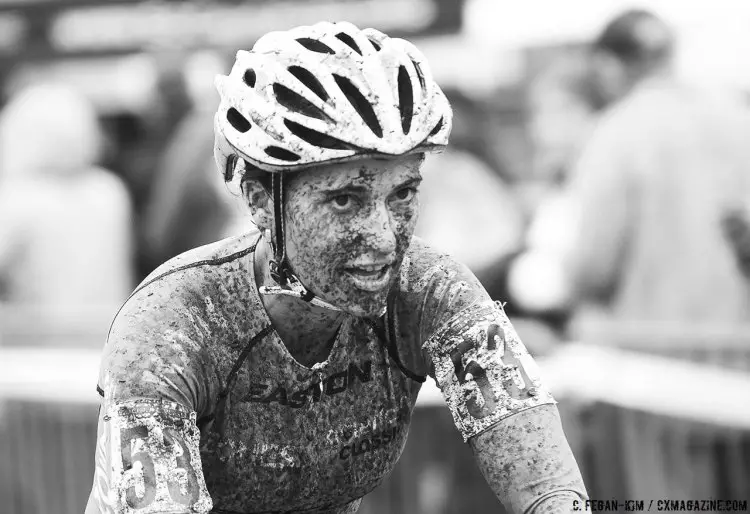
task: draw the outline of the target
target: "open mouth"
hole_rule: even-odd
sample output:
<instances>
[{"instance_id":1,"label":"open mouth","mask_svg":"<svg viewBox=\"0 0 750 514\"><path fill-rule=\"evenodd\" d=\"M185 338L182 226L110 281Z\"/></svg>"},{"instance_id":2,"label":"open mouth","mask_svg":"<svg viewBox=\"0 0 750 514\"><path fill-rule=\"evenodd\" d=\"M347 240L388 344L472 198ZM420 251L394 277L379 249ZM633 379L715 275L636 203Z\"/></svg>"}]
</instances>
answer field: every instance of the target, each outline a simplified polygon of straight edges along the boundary
<instances>
[{"instance_id":1,"label":"open mouth","mask_svg":"<svg viewBox=\"0 0 750 514\"><path fill-rule=\"evenodd\" d=\"M385 265L359 266L353 266L344 268L345 272L353 282L356 287L363 290L372 292L381 290L389 284L392 266L387 264Z\"/></svg>"}]
</instances>

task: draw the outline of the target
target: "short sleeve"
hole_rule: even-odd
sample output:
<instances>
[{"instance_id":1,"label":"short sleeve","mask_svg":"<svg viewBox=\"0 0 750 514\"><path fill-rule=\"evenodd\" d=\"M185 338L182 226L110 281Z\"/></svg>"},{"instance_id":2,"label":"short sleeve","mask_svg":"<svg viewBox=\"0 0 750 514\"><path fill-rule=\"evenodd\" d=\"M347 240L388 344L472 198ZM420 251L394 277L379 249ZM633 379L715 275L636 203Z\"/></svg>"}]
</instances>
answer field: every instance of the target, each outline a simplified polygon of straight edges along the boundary
<instances>
[{"instance_id":1,"label":"short sleeve","mask_svg":"<svg viewBox=\"0 0 750 514\"><path fill-rule=\"evenodd\" d=\"M210 354L206 349L205 338L210 337L209 329L200 310L181 300L169 299L170 292L158 290L155 284L137 292L125 305L118 314L110 330L101 365L99 385L107 402L120 402L143 398L174 402L201 415L211 406L210 398L215 397L218 386L214 363Z\"/></svg>"},{"instance_id":2,"label":"short sleeve","mask_svg":"<svg viewBox=\"0 0 750 514\"><path fill-rule=\"evenodd\" d=\"M117 315L110 332L102 361L99 382L104 398L100 412L95 463L94 483L87 512L129 514L155 514L165 512L210 512L212 503L203 476L200 454L200 432L196 419L208 407L215 388L212 380L214 367L203 348L208 331L197 309L192 309L179 300L166 301L174 292L148 287L136 293Z\"/></svg>"},{"instance_id":3,"label":"short sleeve","mask_svg":"<svg viewBox=\"0 0 750 514\"><path fill-rule=\"evenodd\" d=\"M499 302L484 301L465 308L454 314L429 338L424 347L429 354L433 365L433 377L441 390L455 422L465 441L481 433L509 416L538 405L555 403L551 393L542 381L538 367L517 334Z\"/></svg>"},{"instance_id":4,"label":"short sleeve","mask_svg":"<svg viewBox=\"0 0 750 514\"><path fill-rule=\"evenodd\" d=\"M406 261L401 290L410 307L402 311L414 321L408 326L417 327L421 338L420 344L424 359L429 363L430 373L443 393L456 425L466 441L484 431L501 420L525 409L547 403L556 403L543 383L536 365L513 328L500 303L492 300L479 282L467 268L447 255L434 251L421 241L416 241Z\"/></svg>"}]
</instances>

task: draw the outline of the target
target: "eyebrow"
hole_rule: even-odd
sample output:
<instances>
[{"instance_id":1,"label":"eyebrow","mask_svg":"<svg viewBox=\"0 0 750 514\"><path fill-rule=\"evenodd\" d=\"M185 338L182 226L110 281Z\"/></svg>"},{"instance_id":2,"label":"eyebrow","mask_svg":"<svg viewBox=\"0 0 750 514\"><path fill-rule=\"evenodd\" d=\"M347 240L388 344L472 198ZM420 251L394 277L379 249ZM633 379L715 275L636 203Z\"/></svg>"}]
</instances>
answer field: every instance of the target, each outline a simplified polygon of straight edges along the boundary
<instances>
[{"instance_id":1,"label":"eyebrow","mask_svg":"<svg viewBox=\"0 0 750 514\"><path fill-rule=\"evenodd\" d=\"M327 196L332 196L350 193L365 193L369 190L366 186L353 185L346 185L341 187L328 189L321 191ZM397 190L406 187L419 185L422 181L422 177L414 177L403 182L395 186L392 190Z\"/></svg>"}]
</instances>

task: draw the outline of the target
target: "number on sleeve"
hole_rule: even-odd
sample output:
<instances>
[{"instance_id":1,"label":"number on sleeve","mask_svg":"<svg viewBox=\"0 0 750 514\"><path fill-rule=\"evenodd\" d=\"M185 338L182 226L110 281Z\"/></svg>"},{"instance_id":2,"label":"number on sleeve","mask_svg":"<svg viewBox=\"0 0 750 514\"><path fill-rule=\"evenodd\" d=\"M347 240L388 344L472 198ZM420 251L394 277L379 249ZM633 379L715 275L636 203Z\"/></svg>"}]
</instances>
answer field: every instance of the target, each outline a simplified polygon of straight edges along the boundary
<instances>
[{"instance_id":1,"label":"number on sleeve","mask_svg":"<svg viewBox=\"0 0 750 514\"><path fill-rule=\"evenodd\" d=\"M126 501L129 506L135 509L142 509L147 507L155 500L157 491L157 475L153 459L148 450L150 433L145 425L121 429L121 449L123 464L123 471L128 472L140 465L142 480L129 486L126 491ZM175 502L188 507L198 500L199 496L198 479L191 463L190 452L178 432L168 427L164 431L164 440L156 442L166 450L164 456L168 458L174 458L176 462L176 469L180 473L169 473L166 478L169 495ZM184 483L179 479L184 476Z\"/></svg>"},{"instance_id":2,"label":"number on sleeve","mask_svg":"<svg viewBox=\"0 0 750 514\"><path fill-rule=\"evenodd\" d=\"M175 455L177 468L185 471L186 479L186 493L182 492L181 484L175 476L168 481L168 488L170 496L175 502L188 506L197 501L199 496L198 480L190 460L190 453L184 442L177 432L172 429L168 429L164 431L166 444L174 448L176 444L181 448L175 451Z\"/></svg>"},{"instance_id":3,"label":"number on sleeve","mask_svg":"<svg viewBox=\"0 0 750 514\"><path fill-rule=\"evenodd\" d=\"M483 397L484 405L480 406L475 398L468 399L466 406L469 413L475 418L480 419L489 415L495 410L497 398L484 368L474 360L469 361L465 367L462 358L469 350L476 349L476 342L472 339L466 339L451 352L451 359L454 365L456 376L461 386L467 382L467 374L471 375ZM504 342L504 332L498 324L491 324L487 330L487 349L491 351L496 349L496 336Z\"/></svg>"},{"instance_id":4,"label":"number on sleeve","mask_svg":"<svg viewBox=\"0 0 750 514\"><path fill-rule=\"evenodd\" d=\"M128 505L135 509L145 508L153 502L156 496L156 477L154 464L150 455L143 449L148 438L148 429L144 426L135 426L134 428L121 428L121 452L123 464L123 473L135 468L136 463L140 463L144 491L139 495L137 484L130 485L126 492L126 500ZM140 440L141 446L137 446Z\"/></svg>"}]
</instances>

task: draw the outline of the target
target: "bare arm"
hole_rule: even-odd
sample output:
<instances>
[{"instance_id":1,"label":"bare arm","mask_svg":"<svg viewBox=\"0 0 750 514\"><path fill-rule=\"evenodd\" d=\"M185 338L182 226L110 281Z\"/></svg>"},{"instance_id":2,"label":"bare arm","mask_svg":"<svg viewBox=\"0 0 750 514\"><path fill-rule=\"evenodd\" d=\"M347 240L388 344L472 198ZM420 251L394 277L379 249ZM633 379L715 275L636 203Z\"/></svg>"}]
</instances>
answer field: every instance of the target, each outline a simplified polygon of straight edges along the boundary
<instances>
[{"instance_id":1,"label":"bare arm","mask_svg":"<svg viewBox=\"0 0 750 514\"><path fill-rule=\"evenodd\" d=\"M486 431L470 439L469 442L480 469L491 488L510 512L531 514L573 512L574 500L581 501L586 498L585 487L577 464L563 432L557 408L553 405L545 404L522 411L501 421Z\"/></svg>"},{"instance_id":2,"label":"bare arm","mask_svg":"<svg viewBox=\"0 0 750 514\"><path fill-rule=\"evenodd\" d=\"M427 326L432 327L422 347L431 364L431 374L442 392L457 428L465 442L469 442L482 472L496 494L514 513L521 514L572 510L574 500L587 496L579 470L563 432L555 400L542 379L540 370L519 337L499 302L492 301L470 272L454 264L455 276L450 275L451 266L443 261L441 266L449 272L440 275L430 287L428 300L440 302ZM432 260L430 265L434 270L436 262ZM454 292L440 296L441 291Z\"/></svg>"},{"instance_id":3,"label":"bare arm","mask_svg":"<svg viewBox=\"0 0 750 514\"><path fill-rule=\"evenodd\" d=\"M482 302L465 309L447 323L426 346L433 357L435 378L443 393L459 430L474 452L479 468L490 486L509 511L518 514L538 514L544 512L573 512L574 501L584 499L586 494L581 475L564 434L555 402L550 392L541 379L538 367L523 345L500 305Z\"/></svg>"}]
</instances>

